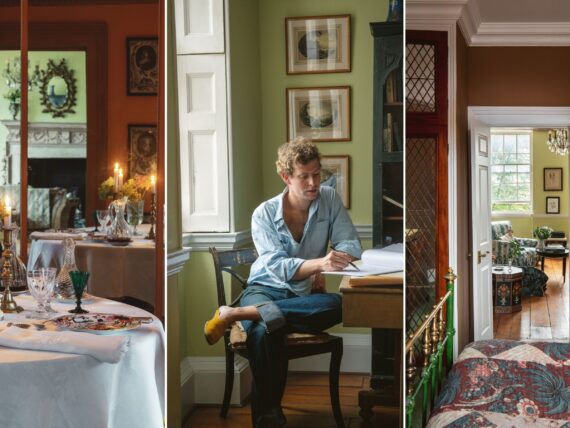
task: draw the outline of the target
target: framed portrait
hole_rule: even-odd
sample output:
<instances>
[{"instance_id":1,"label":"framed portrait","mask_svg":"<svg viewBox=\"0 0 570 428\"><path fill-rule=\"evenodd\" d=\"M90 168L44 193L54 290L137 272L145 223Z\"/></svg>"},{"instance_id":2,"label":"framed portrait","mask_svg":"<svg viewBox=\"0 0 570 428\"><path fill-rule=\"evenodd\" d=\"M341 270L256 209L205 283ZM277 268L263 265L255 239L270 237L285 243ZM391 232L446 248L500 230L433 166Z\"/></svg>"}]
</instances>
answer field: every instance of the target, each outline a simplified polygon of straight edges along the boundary
<instances>
[{"instance_id":1,"label":"framed portrait","mask_svg":"<svg viewBox=\"0 0 570 428\"><path fill-rule=\"evenodd\" d=\"M560 212L560 197L546 197L546 214L559 214Z\"/></svg>"},{"instance_id":2,"label":"framed portrait","mask_svg":"<svg viewBox=\"0 0 570 428\"><path fill-rule=\"evenodd\" d=\"M339 155L337 156L321 156L321 185L329 186L335 188L341 199L346 209L350 208L350 199L349 164L349 155Z\"/></svg>"},{"instance_id":3,"label":"framed portrait","mask_svg":"<svg viewBox=\"0 0 570 428\"><path fill-rule=\"evenodd\" d=\"M288 134L287 132L288 141L300 136L316 142L331 141L349 141L351 137L350 108L350 87L346 86L333 87L291 88L286 89L287 114Z\"/></svg>"},{"instance_id":4,"label":"framed portrait","mask_svg":"<svg viewBox=\"0 0 570 428\"><path fill-rule=\"evenodd\" d=\"M127 95L156 95L158 87L158 37L129 37L127 40Z\"/></svg>"},{"instance_id":5,"label":"framed portrait","mask_svg":"<svg viewBox=\"0 0 570 428\"><path fill-rule=\"evenodd\" d=\"M336 15L334 16L291 17L285 18L286 34L286 52L287 74L351 72L350 37L350 15Z\"/></svg>"},{"instance_id":6,"label":"framed portrait","mask_svg":"<svg viewBox=\"0 0 570 428\"><path fill-rule=\"evenodd\" d=\"M563 168L544 168L544 184L543 191L563 191Z\"/></svg>"},{"instance_id":7,"label":"framed portrait","mask_svg":"<svg viewBox=\"0 0 570 428\"><path fill-rule=\"evenodd\" d=\"M157 129L156 125L134 125L128 125L129 149L129 177L132 178L136 176L147 176L151 174L156 174L157 158Z\"/></svg>"}]
</instances>

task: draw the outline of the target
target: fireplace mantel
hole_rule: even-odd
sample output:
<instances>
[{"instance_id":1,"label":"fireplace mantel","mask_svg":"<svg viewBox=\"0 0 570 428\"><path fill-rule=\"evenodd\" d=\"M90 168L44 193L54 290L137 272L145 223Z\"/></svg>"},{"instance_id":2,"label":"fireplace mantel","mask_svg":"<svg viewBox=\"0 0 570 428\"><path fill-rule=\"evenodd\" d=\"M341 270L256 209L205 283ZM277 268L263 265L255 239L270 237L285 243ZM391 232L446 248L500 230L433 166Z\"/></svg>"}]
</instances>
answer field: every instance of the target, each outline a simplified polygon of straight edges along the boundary
<instances>
[{"instance_id":1,"label":"fireplace mantel","mask_svg":"<svg viewBox=\"0 0 570 428\"><path fill-rule=\"evenodd\" d=\"M58 123L54 122L46 123L28 123L28 158L86 158L87 146L87 128L86 123ZM20 182L20 121L5 120L0 122L9 130L6 139L6 154L4 164L0 169L0 184L16 184Z\"/></svg>"}]
</instances>

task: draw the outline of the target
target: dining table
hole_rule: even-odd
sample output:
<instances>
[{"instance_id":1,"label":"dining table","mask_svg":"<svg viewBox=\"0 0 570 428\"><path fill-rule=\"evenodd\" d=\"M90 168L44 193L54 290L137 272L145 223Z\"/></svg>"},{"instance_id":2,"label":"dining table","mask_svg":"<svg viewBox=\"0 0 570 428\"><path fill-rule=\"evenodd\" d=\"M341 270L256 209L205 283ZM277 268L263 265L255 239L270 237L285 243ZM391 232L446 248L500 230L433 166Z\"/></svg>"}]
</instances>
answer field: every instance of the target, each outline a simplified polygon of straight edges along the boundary
<instances>
[{"instance_id":1,"label":"dining table","mask_svg":"<svg viewBox=\"0 0 570 428\"><path fill-rule=\"evenodd\" d=\"M92 296L81 306L92 313L102 313L146 318L147 323L126 331L119 330L112 335L98 335L88 332L74 333L72 341L79 335L84 340L87 334L90 342L95 337L104 338L102 344L104 352L108 338L121 336L128 345L120 356L119 362L102 362L91 355L24 349L0 346L0 427L85 428L121 428L126 427L149 428L160 428L164 426L165 336L161 322L151 314L138 308L108 299ZM29 294L14 295L17 304L24 308L24 312L0 314L0 338L7 328L21 328L22 333L45 324L34 313L35 302ZM74 308L75 304L52 301L51 305L55 312L51 314L51 318L69 315L68 310Z\"/></svg>"},{"instance_id":2,"label":"dining table","mask_svg":"<svg viewBox=\"0 0 570 428\"><path fill-rule=\"evenodd\" d=\"M100 235L95 240L82 230L76 230L77 237L75 251L75 259L78 269L90 272L90 277L87 287L88 293L109 298L133 297L154 306L155 302L155 280L156 276L155 261L156 253L154 240L145 239L148 225L140 225L141 235L131 237L133 241L121 246L112 244L102 239ZM64 254L63 237L69 236L69 232L61 232L62 239L57 239L57 233L51 234L32 233L27 266L29 270L44 267L54 267L60 270L64 262Z\"/></svg>"}]
</instances>

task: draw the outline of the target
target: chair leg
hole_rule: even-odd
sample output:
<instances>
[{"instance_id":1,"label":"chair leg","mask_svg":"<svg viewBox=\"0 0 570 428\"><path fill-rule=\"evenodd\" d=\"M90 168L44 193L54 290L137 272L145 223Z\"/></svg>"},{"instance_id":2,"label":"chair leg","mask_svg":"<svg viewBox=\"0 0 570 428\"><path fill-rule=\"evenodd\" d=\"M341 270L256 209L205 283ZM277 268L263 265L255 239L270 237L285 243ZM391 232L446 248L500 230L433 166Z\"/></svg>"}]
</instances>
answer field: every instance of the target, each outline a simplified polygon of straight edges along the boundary
<instances>
[{"instance_id":1,"label":"chair leg","mask_svg":"<svg viewBox=\"0 0 570 428\"><path fill-rule=\"evenodd\" d=\"M227 415L230 403L233 388L234 374L234 355L233 351L229 347L227 343L225 348L226 356L226 370L225 385L223 401L222 406L220 413L220 417L225 418L227 417Z\"/></svg>"},{"instance_id":2,"label":"chair leg","mask_svg":"<svg viewBox=\"0 0 570 428\"><path fill-rule=\"evenodd\" d=\"M329 383L331 402L333 413L337 428L344 428L344 422L340 406L339 391L339 376L340 368L343 352L343 343L341 339L331 352L330 368L329 375Z\"/></svg>"}]
</instances>

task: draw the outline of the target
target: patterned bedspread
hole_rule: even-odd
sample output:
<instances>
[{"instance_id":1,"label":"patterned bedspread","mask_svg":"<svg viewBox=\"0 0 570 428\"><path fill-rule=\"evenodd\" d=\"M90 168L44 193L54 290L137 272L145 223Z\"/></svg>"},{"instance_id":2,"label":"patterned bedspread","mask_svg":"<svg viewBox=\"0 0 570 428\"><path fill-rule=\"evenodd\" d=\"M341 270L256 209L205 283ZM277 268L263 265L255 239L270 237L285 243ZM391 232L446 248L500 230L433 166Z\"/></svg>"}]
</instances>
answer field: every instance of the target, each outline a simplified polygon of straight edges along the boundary
<instances>
[{"instance_id":1,"label":"patterned bedspread","mask_svg":"<svg viewBox=\"0 0 570 428\"><path fill-rule=\"evenodd\" d=\"M505 340L491 340L471 343L465 348L452 368L439 396L428 424L428 428L453 427L557 427L570 428L570 343L524 342Z\"/></svg>"}]
</instances>

